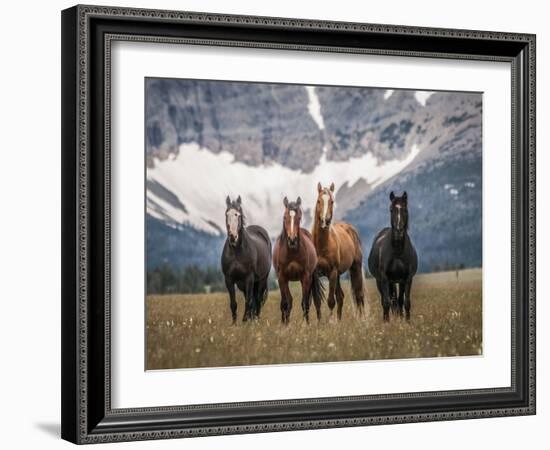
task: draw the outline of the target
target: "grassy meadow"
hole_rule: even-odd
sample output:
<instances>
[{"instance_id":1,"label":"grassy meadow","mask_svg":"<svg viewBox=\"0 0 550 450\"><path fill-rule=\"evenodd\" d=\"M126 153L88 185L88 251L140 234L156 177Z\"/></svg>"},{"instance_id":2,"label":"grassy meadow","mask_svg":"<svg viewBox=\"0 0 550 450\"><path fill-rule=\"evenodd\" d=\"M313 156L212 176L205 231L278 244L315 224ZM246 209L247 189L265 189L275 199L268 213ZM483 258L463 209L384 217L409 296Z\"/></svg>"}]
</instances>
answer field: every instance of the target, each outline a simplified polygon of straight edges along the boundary
<instances>
[{"instance_id":1,"label":"grassy meadow","mask_svg":"<svg viewBox=\"0 0 550 450\"><path fill-rule=\"evenodd\" d=\"M286 326L281 325L279 290L270 292L259 321L243 323L244 301L242 295L238 295L238 323L232 326L227 293L175 295L149 295L146 300L146 362L148 370L158 369L235 366L244 365L298 363L453 356L480 355L482 351L482 285L480 269L467 269L459 272L458 279L455 272L447 272L417 275L413 281L411 317L410 323L392 314L389 323L383 322L379 295L373 279L367 279L367 302L365 318L356 317L348 282L343 283L345 295L342 322L330 318L327 303L322 305L322 320L318 324L313 304L310 311L310 325L302 317L300 288L299 283L291 283L294 300L290 324Z\"/></svg>"}]
</instances>

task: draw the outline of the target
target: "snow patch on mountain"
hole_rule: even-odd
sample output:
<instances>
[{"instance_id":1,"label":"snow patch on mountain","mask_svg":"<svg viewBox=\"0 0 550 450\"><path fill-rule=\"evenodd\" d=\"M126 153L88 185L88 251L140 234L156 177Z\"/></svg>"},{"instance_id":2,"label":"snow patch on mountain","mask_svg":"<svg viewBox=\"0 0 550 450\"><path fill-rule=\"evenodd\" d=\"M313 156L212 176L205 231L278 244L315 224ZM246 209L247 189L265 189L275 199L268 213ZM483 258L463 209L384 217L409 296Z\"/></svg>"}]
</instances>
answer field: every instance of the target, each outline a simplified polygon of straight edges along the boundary
<instances>
[{"instance_id":1,"label":"snow patch on mountain","mask_svg":"<svg viewBox=\"0 0 550 450\"><path fill-rule=\"evenodd\" d=\"M147 169L147 179L158 183L176 196L186 209L179 208L149 190L147 192L147 210L149 214L171 225L186 224L215 235L225 228L225 201L227 194L233 198L239 195L243 198L243 208L249 223L256 223L265 227L273 237L280 231L283 210L282 201L285 195L292 200L301 195L305 218L311 217L316 198L318 181L327 187L332 181L336 183L337 190L346 183L349 188L362 179L374 188L401 171L415 159L420 150L415 144L405 158L380 162L370 153L344 161L329 161L324 154L318 165L309 173L291 169L277 163L255 167L236 161L234 155L223 151L216 154L194 143L180 145L176 159L155 160L155 167ZM310 226L306 221L303 226Z\"/></svg>"},{"instance_id":2,"label":"snow patch on mountain","mask_svg":"<svg viewBox=\"0 0 550 450\"><path fill-rule=\"evenodd\" d=\"M415 97L418 102L423 106L426 106L426 103L429 98L435 92L429 91L416 91L415 93Z\"/></svg>"},{"instance_id":3,"label":"snow patch on mountain","mask_svg":"<svg viewBox=\"0 0 550 450\"><path fill-rule=\"evenodd\" d=\"M325 128L319 100L317 95L315 91L315 86L305 86L308 96L309 101L308 106L308 110L313 119L321 131Z\"/></svg>"}]
</instances>

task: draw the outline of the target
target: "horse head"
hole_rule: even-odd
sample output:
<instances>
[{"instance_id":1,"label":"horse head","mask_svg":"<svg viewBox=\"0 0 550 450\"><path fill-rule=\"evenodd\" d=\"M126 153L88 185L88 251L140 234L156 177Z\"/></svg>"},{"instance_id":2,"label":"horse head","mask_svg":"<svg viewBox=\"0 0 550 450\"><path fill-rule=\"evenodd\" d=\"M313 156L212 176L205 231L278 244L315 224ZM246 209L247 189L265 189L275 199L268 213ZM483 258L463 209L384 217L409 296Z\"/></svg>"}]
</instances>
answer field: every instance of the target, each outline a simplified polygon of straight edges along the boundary
<instances>
[{"instance_id":1,"label":"horse head","mask_svg":"<svg viewBox=\"0 0 550 450\"><path fill-rule=\"evenodd\" d=\"M241 199L240 195L236 200L232 201L228 195L226 201L226 211L225 213L227 234L230 246L236 246L239 241L244 224L244 216L242 210Z\"/></svg>"},{"instance_id":2,"label":"horse head","mask_svg":"<svg viewBox=\"0 0 550 450\"><path fill-rule=\"evenodd\" d=\"M396 196L392 190L389 197L391 202L390 207L390 212L392 232L395 237L399 239L403 238L408 228L408 215L407 194L406 190L401 197Z\"/></svg>"},{"instance_id":3,"label":"horse head","mask_svg":"<svg viewBox=\"0 0 550 450\"><path fill-rule=\"evenodd\" d=\"M334 194L335 186L332 182L329 188L323 188L321 184L322 183L318 183L318 194L315 211L315 217L319 220L321 228L326 228L330 226L333 217L334 201Z\"/></svg>"},{"instance_id":4,"label":"horse head","mask_svg":"<svg viewBox=\"0 0 550 450\"><path fill-rule=\"evenodd\" d=\"M286 196L283 201L285 208L283 223L283 228L287 238L287 243L290 248L297 248L299 243L299 235L302 215L301 206L301 199L299 196L295 202L289 202Z\"/></svg>"}]
</instances>

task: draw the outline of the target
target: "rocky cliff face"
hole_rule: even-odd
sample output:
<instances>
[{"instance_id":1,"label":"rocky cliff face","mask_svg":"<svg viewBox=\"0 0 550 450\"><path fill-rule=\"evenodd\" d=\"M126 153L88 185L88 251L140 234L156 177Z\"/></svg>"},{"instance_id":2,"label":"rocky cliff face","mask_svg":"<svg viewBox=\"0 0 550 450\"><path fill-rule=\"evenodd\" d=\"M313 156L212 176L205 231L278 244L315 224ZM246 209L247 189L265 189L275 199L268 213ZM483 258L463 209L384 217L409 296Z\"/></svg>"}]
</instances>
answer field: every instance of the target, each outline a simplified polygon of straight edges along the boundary
<instances>
[{"instance_id":1,"label":"rocky cliff face","mask_svg":"<svg viewBox=\"0 0 550 450\"><path fill-rule=\"evenodd\" d=\"M415 98L413 91L395 91L391 92L381 89L370 89L351 87L322 87L316 88L318 94L325 125L325 133L329 158L337 160L345 160L352 157L369 152L381 160L389 160L401 157L411 148L415 141L416 113L423 108Z\"/></svg>"},{"instance_id":2,"label":"rocky cliff face","mask_svg":"<svg viewBox=\"0 0 550 450\"><path fill-rule=\"evenodd\" d=\"M374 233L389 222L387 205L389 192L407 190L410 198L411 233L419 250L421 270L463 264L470 266L481 266L482 146L482 96L477 93L433 92L346 87L318 87L314 89L293 85L185 80L148 79L146 89L146 148L149 170L165 171L163 176L148 177L148 211L155 219L148 231L149 264L154 266L162 261L179 266L194 264L218 266L218 254L204 249L219 247L223 228L217 221L217 208L197 212L197 196L206 196L205 191L190 193L190 185L173 181L175 176L170 170L185 160L179 152L191 147L181 144L193 144L221 159L213 162L211 157L200 156L191 161L205 160L216 174L229 158L250 168L256 168L263 175L253 177L258 185L250 187L237 182L245 204L254 205L257 221L267 220L265 210L277 208L280 196L290 192L307 195L314 189L313 176L337 177L337 217L351 222L359 229L367 256ZM210 185L219 181L220 186L210 186L209 192L215 199L198 198L203 206L217 200L230 187L227 180L218 180L215 173L208 173ZM200 243L202 257L186 241L190 236ZM283 193L277 179L278 172L285 178ZM365 167L365 176L357 176L357 168ZM270 192L263 189L269 179ZM171 181L164 185L157 180Z\"/></svg>"},{"instance_id":3,"label":"rocky cliff face","mask_svg":"<svg viewBox=\"0 0 550 450\"><path fill-rule=\"evenodd\" d=\"M165 159L170 153L177 154L180 144L195 142L215 153L226 151L234 155L237 160L255 166L275 161L293 169L309 171L315 166L322 154L322 134L308 111L308 96L304 87L294 85L184 80L148 79L146 89L146 148L149 166L153 165L154 157Z\"/></svg>"},{"instance_id":4,"label":"rocky cliff face","mask_svg":"<svg viewBox=\"0 0 550 450\"><path fill-rule=\"evenodd\" d=\"M372 89L349 87L317 87L317 91L325 124L325 136L329 159L342 160L369 152L381 160L401 158L416 144L422 149L421 156L416 163L433 157L439 151L444 153L452 149L453 157L461 157L462 152L472 150L473 146L480 146L481 108L481 99L479 94L440 92L432 93L425 101L416 91Z\"/></svg>"}]
</instances>

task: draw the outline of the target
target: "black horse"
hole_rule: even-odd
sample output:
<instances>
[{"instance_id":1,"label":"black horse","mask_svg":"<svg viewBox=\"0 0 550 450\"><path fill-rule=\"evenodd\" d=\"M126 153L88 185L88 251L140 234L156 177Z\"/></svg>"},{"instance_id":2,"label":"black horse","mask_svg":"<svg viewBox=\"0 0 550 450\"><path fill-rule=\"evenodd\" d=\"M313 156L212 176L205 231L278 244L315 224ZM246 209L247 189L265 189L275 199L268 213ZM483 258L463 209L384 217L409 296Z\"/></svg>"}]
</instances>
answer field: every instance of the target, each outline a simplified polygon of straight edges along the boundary
<instances>
[{"instance_id":1,"label":"black horse","mask_svg":"<svg viewBox=\"0 0 550 450\"><path fill-rule=\"evenodd\" d=\"M235 283L245 296L245 308L243 320L259 318L261 308L267 297L268 291L267 287L269 274L271 266L271 242L267 233L262 227L254 225L245 226L245 218L243 214L240 196L233 202L228 195L226 202L226 219L227 235L221 259L221 265L230 299L230 305L233 323L236 323L237 311L237 304L235 296Z\"/></svg>"},{"instance_id":2,"label":"black horse","mask_svg":"<svg viewBox=\"0 0 550 450\"><path fill-rule=\"evenodd\" d=\"M390 202L391 228L384 228L375 237L368 259L369 272L375 277L378 289L380 293L383 310L383 320L388 322L390 307L401 316L403 315L403 305L405 309L406 319L410 320L411 299L410 295L413 277L416 273L418 264L416 251L408 234L408 220L407 195L405 191L401 197L396 197L392 191L390 195ZM397 296L397 285L399 285L399 292Z\"/></svg>"}]
</instances>

